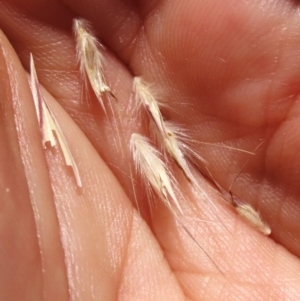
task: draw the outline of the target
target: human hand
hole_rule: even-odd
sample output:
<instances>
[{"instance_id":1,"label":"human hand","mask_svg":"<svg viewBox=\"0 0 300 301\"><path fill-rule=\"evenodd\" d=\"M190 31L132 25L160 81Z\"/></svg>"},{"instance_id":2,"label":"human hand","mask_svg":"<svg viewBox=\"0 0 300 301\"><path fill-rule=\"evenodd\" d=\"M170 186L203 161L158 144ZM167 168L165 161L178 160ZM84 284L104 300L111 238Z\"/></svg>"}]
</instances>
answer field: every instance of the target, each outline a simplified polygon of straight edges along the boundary
<instances>
[{"instance_id":1,"label":"human hand","mask_svg":"<svg viewBox=\"0 0 300 301\"><path fill-rule=\"evenodd\" d=\"M299 295L299 230L298 177L299 173L297 117L300 58L298 54L299 37L297 4L292 2L234 1L152 1L70 1L60 2L35 0L23 1L0 1L0 25L12 46L1 33L0 78L1 108L1 208L1 265L0 300L184 300L293 300ZM215 204L217 213L227 230L213 216L210 203L202 201L178 171L181 187L191 203L198 203L201 208L195 219L186 219L191 232L222 273L184 231L171 214L158 200L150 217L148 201L142 185L136 189L141 215L135 210L129 166L131 159L128 143L132 132L147 132L136 113L131 93L133 75L141 75L157 86L169 108L164 111L167 118L184 125L193 141L220 142L251 151L263 140L262 145L234 184L232 193L258 208L272 229L272 239L261 235L244 223L224 202L220 195L199 178ZM120 133L110 124L94 97L82 93L82 83L76 61L74 40L71 29L73 17L85 17L91 22L99 38L107 48L105 69L111 88L118 98L122 121ZM43 151L28 82L22 65L29 72L29 52L34 55L40 82L49 93L46 98L58 119L79 167L84 188L78 188L59 151L49 148ZM215 180L226 189L249 157L244 153L194 142L194 149L204 157ZM122 153L117 137L119 133L122 141Z\"/></svg>"}]
</instances>

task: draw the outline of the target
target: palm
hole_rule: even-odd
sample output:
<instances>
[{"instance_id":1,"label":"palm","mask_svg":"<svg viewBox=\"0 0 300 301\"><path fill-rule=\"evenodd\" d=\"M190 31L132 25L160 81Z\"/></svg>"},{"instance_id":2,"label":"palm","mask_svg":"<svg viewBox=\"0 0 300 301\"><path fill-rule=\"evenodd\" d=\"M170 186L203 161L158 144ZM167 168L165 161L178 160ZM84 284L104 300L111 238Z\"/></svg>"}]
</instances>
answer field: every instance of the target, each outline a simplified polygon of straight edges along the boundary
<instances>
[{"instance_id":1,"label":"palm","mask_svg":"<svg viewBox=\"0 0 300 301\"><path fill-rule=\"evenodd\" d=\"M298 220L299 216L297 176L299 172L297 123L299 65L298 47L299 38L297 6L286 1L283 5L258 3L210 1L153 1L149 4L133 3L129 1L69 1L63 4L35 0L25 1L0 1L0 24L27 71L30 51L34 54L40 81L55 99L48 97L74 153L83 181L83 189L78 191L70 172L56 151L46 150L47 165L41 145L26 77L16 56L6 40L1 36L1 142L3 212L1 232L3 251L0 263L2 267L1 299L6 300L43 300L68 300L69 293L74 300L230 300L288 300L296 296L300 265L295 255L300 255ZM165 113L168 118L183 124L194 141L221 142L252 151L263 140L262 145L233 186L233 193L245 201L256 205L271 226L274 239L288 250L282 249L271 240L257 233L239 220L224 204L224 200L208 186L208 192L218 205L217 211L227 228L199 220L215 220L207 203L201 202L182 178L182 185L191 202L199 202L203 209L196 218L188 220L190 230L224 275L186 234L163 206L157 205L151 219L153 235L131 204L133 197L130 178L128 140L133 131L146 132L134 111L130 96L132 74L144 76L160 88L169 107ZM91 21L99 37L111 52L107 54L107 74L113 90L117 96L122 117L122 131L116 134L93 97L86 101L77 69L71 26L72 18L78 15ZM208 162L212 175L224 188L228 187L249 156L243 153L201 144L195 142L194 146ZM140 187L136 192L143 217L150 223L144 189ZM19 143L15 129L12 107L16 110ZM124 150L121 154L118 139L112 139L118 134L121 138ZM80 127L60 108L59 102ZM48 169L51 175L52 193Z\"/></svg>"}]
</instances>

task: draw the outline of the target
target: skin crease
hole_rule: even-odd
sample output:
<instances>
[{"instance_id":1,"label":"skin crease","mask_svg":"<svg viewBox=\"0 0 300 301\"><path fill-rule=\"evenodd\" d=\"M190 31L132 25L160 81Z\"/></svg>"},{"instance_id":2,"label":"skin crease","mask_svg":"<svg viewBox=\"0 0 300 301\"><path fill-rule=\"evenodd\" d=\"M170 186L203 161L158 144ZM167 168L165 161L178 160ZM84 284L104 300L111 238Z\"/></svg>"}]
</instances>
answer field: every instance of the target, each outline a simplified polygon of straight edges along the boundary
<instances>
[{"instance_id":1,"label":"skin crease","mask_svg":"<svg viewBox=\"0 0 300 301\"><path fill-rule=\"evenodd\" d=\"M300 263L299 194L299 101L300 55L299 3L295 1L201 1L197 0L141 1L100 0L96 1L2 0L0 4L0 90L0 120L1 200L0 299L7 300L279 300L298 300ZM244 223L225 202L222 196L198 174L200 184L213 201L216 209L195 189L190 186L175 166L175 172L186 201L183 205L187 217L180 220L194 236L201 248L190 238L166 208L153 196L155 204L150 211L144 186L133 170L140 215L135 208L130 171L131 156L128 145L132 132L149 133L134 108L131 88L133 75L142 76L150 83L155 83L165 105L163 116L187 128L194 149L203 156L214 179L227 191L245 162L249 161L232 187L233 195L257 208L273 230L271 237L265 237ZM105 46L105 70L108 82L119 102L111 105L123 119L114 123L112 114L106 117L90 91L84 91L78 68L72 31L72 18L80 16L90 21L98 37ZM61 153L57 148L43 150L27 77L30 51L34 55L38 77L44 88L45 98L58 120L78 165L83 184L82 190L77 187L71 170L65 166ZM220 147L204 145L200 141L224 144L252 151L262 142L254 156Z\"/></svg>"}]
</instances>

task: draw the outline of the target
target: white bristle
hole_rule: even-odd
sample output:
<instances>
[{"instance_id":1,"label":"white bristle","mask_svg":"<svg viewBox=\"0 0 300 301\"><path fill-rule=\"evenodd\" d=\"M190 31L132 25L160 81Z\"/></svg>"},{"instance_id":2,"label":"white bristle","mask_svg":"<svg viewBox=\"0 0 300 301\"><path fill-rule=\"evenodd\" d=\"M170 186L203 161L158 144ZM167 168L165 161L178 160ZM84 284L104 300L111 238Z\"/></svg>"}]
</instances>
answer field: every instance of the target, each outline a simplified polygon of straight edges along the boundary
<instances>
[{"instance_id":1,"label":"white bristle","mask_svg":"<svg viewBox=\"0 0 300 301\"><path fill-rule=\"evenodd\" d=\"M174 191L172 182L174 181L171 174L168 170L165 164L161 159L158 151L152 146L147 138L138 134L134 133L131 137L130 143L130 147L132 151L135 164L140 171L142 175L150 184L160 198L168 207L174 211L174 206L176 206L177 211L182 212L179 202L176 196Z\"/></svg>"}]
</instances>

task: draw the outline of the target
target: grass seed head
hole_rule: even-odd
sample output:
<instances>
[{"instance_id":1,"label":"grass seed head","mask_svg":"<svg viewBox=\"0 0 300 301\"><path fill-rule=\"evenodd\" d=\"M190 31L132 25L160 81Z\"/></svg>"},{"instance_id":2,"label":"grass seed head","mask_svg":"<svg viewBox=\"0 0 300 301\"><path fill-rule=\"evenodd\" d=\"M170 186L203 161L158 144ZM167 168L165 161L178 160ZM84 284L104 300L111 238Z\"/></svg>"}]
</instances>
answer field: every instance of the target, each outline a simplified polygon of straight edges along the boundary
<instances>
[{"instance_id":1,"label":"grass seed head","mask_svg":"<svg viewBox=\"0 0 300 301\"><path fill-rule=\"evenodd\" d=\"M43 147L46 148L46 143L50 141L51 147L56 146L56 140L54 134L55 132L60 148L61 148L66 165L72 167L73 171L76 181L77 187L82 187L82 183L77 165L73 157L66 140L60 127L57 121L52 112L46 103L42 94L38 80L33 58L30 54L30 70L31 78L30 83L37 116L42 136Z\"/></svg>"},{"instance_id":2,"label":"grass seed head","mask_svg":"<svg viewBox=\"0 0 300 301\"><path fill-rule=\"evenodd\" d=\"M106 82L105 75L104 77L103 63L104 59L99 48L104 48L99 42L96 38L91 29L91 27L87 21L82 19L74 19L73 28L76 40L76 44L77 56L80 66L80 71L84 78L87 78L102 108L106 112L104 104L102 98L103 93L108 93L113 96L112 92Z\"/></svg>"},{"instance_id":3,"label":"grass seed head","mask_svg":"<svg viewBox=\"0 0 300 301\"><path fill-rule=\"evenodd\" d=\"M182 211L178 200L173 189L175 180L160 157L159 152L152 146L147 138L135 133L131 135L130 146L132 151L135 164L140 171L142 175L150 184L160 198L173 212L177 211L181 213ZM174 211L174 205L177 208Z\"/></svg>"},{"instance_id":4,"label":"grass seed head","mask_svg":"<svg viewBox=\"0 0 300 301\"><path fill-rule=\"evenodd\" d=\"M271 234L271 230L269 226L263 221L260 215L251 205L247 204L237 204L236 206L236 210L241 217L245 220L257 230L266 236Z\"/></svg>"},{"instance_id":5,"label":"grass seed head","mask_svg":"<svg viewBox=\"0 0 300 301\"><path fill-rule=\"evenodd\" d=\"M153 121L156 127L156 131L155 135L158 139L164 148L174 160L184 173L187 179L191 182L195 182L192 173L186 160L183 151L183 143L177 139L176 132L172 129L176 129L177 132L180 132L179 128L165 121L160 110L160 106L156 99L150 90L150 85L147 85L141 78L137 77L134 80L134 84L135 98L139 105L142 105L146 110Z\"/></svg>"}]
</instances>

